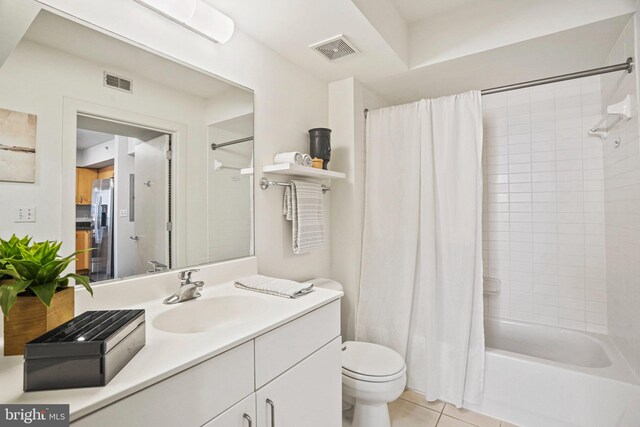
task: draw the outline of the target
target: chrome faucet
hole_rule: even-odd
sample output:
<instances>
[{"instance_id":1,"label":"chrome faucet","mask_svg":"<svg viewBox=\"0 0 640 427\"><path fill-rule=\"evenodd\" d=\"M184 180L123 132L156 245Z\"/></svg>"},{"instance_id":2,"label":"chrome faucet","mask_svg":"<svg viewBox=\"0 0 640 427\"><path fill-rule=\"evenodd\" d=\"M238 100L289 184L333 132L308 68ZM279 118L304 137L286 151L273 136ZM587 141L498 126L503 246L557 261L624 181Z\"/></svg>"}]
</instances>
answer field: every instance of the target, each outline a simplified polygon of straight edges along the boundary
<instances>
[{"instance_id":1,"label":"chrome faucet","mask_svg":"<svg viewBox=\"0 0 640 427\"><path fill-rule=\"evenodd\" d=\"M167 271L168 270L168 266L164 264L154 260L151 260L147 262L153 267L151 269L147 270L147 273L151 273Z\"/></svg>"},{"instance_id":2,"label":"chrome faucet","mask_svg":"<svg viewBox=\"0 0 640 427\"><path fill-rule=\"evenodd\" d=\"M200 291L202 290L204 283L203 281L198 281L192 282L191 277L192 273L200 271L197 269L189 269L179 273L180 285L176 293L170 296L163 301L164 304L174 304L200 297L201 295Z\"/></svg>"}]
</instances>

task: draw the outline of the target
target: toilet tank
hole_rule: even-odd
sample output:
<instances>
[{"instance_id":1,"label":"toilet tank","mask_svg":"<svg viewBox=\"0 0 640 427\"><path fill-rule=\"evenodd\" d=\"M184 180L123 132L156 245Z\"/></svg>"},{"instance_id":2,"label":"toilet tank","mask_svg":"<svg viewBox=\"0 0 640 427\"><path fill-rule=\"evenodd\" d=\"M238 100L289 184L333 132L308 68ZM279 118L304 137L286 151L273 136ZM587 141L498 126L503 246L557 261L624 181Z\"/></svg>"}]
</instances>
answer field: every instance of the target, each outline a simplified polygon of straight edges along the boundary
<instances>
[{"instance_id":1,"label":"toilet tank","mask_svg":"<svg viewBox=\"0 0 640 427\"><path fill-rule=\"evenodd\" d=\"M343 286L338 282L334 280L327 278L317 278L310 281L314 284L314 287L316 287L334 290L338 291L343 292Z\"/></svg>"}]
</instances>

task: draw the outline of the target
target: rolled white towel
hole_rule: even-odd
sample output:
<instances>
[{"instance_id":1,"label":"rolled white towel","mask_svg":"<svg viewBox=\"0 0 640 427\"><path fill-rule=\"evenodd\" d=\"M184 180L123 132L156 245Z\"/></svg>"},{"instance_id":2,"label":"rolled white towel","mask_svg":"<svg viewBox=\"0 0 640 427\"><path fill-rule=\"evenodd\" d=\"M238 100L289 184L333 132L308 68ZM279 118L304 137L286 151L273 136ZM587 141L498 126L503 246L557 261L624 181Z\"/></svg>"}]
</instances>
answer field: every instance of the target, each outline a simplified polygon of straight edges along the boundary
<instances>
[{"instance_id":1,"label":"rolled white towel","mask_svg":"<svg viewBox=\"0 0 640 427\"><path fill-rule=\"evenodd\" d=\"M303 154L299 152L284 152L280 153L275 154L273 159L274 163L292 163L300 165L304 165L305 160Z\"/></svg>"},{"instance_id":2,"label":"rolled white towel","mask_svg":"<svg viewBox=\"0 0 640 427\"><path fill-rule=\"evenodd\" d=\"M269 277L260 275L253 275L236 280L234 284L237 288L269 294L286 298L298 298L308 293L313 291L313 283L301 283L289 280Z\"/></svg>"},{"instance_id":3,"label":"rolled white towel","mask_svg":"<svg viewBox=\"0 0 640 427\"><path fill-rule=\"evenodd\" d=\"M304 166L311 166L312 164L312 159L310 155L308 154L303 154L303 162Z\"/></svg>"}]
</instances>

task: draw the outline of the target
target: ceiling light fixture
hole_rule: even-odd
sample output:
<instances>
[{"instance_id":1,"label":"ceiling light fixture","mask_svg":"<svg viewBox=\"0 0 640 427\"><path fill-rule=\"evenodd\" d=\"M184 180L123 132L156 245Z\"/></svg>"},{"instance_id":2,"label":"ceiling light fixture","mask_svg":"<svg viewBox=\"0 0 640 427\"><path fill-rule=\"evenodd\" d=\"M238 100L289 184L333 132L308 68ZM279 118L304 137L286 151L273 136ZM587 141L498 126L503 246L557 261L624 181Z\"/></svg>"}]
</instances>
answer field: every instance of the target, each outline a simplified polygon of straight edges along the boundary
<instances>
[{"instance_id":1,"label":"ceiling light fixture","mask_svg":"<svg viewBox=\"0 0 640 427\"><path fill-rule=\"evenodd\" d=\"M217 43L227 43L233 34L235 26L233 20L207 4L202 0L134 0L137 2L205 37Z\"/></svg>"}]
</instances>

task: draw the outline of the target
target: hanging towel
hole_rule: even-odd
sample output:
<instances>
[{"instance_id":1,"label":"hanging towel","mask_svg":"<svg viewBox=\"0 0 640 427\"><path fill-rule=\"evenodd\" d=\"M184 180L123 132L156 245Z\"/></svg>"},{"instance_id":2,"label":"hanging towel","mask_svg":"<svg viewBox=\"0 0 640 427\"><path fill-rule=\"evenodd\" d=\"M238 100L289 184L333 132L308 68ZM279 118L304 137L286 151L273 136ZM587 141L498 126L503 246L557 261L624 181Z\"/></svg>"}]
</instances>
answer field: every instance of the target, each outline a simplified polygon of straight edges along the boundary
<instances>
[{"instance_id":1,"label":"hanging towel","mask_svg":"<svg viewBox=\"0 0 640 427\"><path fill-rule=\"evenodd\" d=\"M234 284L237 288L275 295L282 297L295 299L313 291L313 283L301 283L289 280L269 277L261 275L254 275L236 280Z\"/></svg>"},{"instance_id":2,"label":"hanging towel","mask_svg":"<svg viewBox=\"0 0 640 427\"><path fill-rule=\"evenodd\" d=\"M299 152L284 152L282 153L277 153L274 157L273 161L277 164L278 163L291 163L301 165L305 165L304 155Z\"/></svg>"},{"instance_id":3,"label":"hanging towel","mask_svg":"<svg viewBox=\"0 0 640 427\"><path fill-rule=\"evenodd\" d=\"M299 181L290 181L290 185L285 188L283 206L283 214L287 220L292 221L292 238L293 250L295 254L302 254L317 249L324 248L324 226L323 203L323 194L321 185Z\"/></svg>"}]
</instances>

